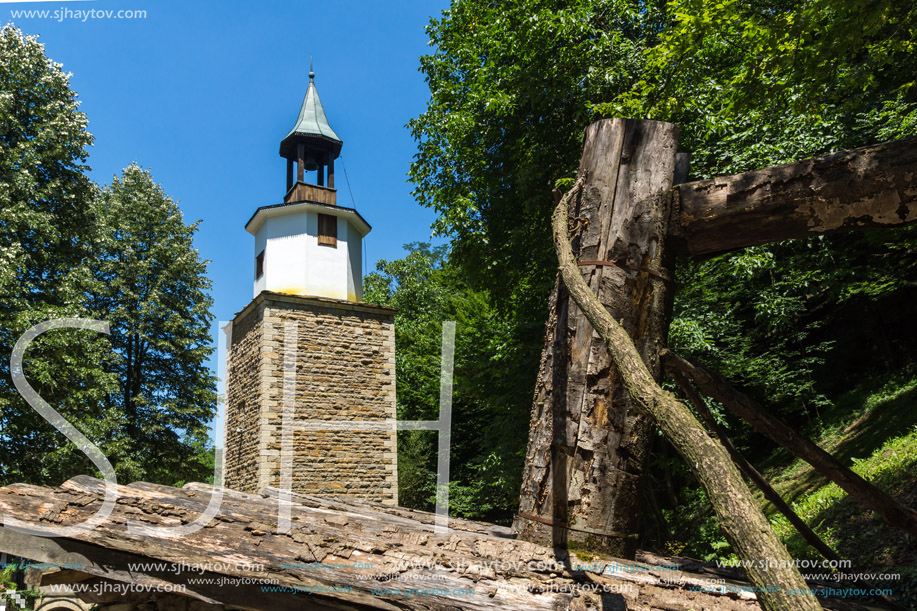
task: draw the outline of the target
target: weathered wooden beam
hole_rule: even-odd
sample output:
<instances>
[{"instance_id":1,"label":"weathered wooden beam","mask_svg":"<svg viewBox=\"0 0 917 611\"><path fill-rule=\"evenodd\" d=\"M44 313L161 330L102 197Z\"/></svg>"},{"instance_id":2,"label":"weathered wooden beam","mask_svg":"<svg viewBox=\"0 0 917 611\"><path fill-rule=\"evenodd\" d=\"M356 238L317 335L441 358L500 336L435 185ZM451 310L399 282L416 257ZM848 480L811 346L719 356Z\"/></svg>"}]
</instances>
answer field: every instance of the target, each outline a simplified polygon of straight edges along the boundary
<instances>
[{"instance_id":1,"label":"weathered wooden beam","mask_svg":"<svg viewBox=\"0 0 917 611\"><path fill-rule=\"evenodd\" d=\"M570 300L564 284L558 282L551 297L549 318L533 405L518 515L513 526L522 539L566 550L568 542L631 559L637 550L641 477L653 436L650 420L635 407L612 363L611 357L584 314ZM585 131L581 170L588 178L583 193L571 206L570 223L577 228L576 248L582 274L603 305L625 326L654 375L660 372L656 354L667 333L667 305L672 285L657 275L664 266L665 234L669 224L669 193L676 170L677 128L672 124L655 121L611 119L592 123ZM680 167L687 169L687 155L681 156Z\"/></svg>"},{"instance_id":2,"label":"weathered wooden beam","mask_svg":"<svg viewBox=\"0 0 917 611\"><path fill-rule=\"evenodd\" d=\"M666 366L678 370L693 381L704 394L719 401L733 414L749 423L758 432L768 437L811 465L818 472L835 483L852 497L873 511L889 525L903 530L917 538L917 512L865 480L859 475L843 465L840 461L778 418L749 397L732 386L718 374L691 362L668 350L663 350L662 357Z\"/></svg>"},{"instance_id":3,"label":"weathered wooden beam","mask_svg":"<svg viewBox=\"0 0 917 611\"><path fill-rule=\"evenodd\" d=\"M821 539L773 488L766 479L737 449L722 427L718 423L702 398L687 378L679 369L668 366L668 362L663 359L667 371L688 398L708 429L715 434L732 458L734 463L747 478L753 482L763 495L780 513L784 515L803 538L827 560L840 561L841 557Z\"/></svg>"},{"instance_id":4,"label":"weathered wooden beam","mask_svg":"<svg viewBox=\"0 0 917 611\"><path fill-rule=\"evenodd\" d=\"M125 525L130 519L151 526L171 526L192 521L207 506L212 488L198 484L179 489L145 484L118 487L119 500L108 521L75 539L41 539L0 528L0 549L42 562L82 563L84 572L111 580L153 585L164 582L186 584L189 595L226 605L226 609L448 609L539 610L605 608L644 610L683 608L713 608L736 611L757 609L755 595L737 588L728 593L689 591L690 586L704 586L708 577L676 570L651 570L648 565L601 556L577 562L591 567L574 570L552 567L553 553L550 549L509 538L505 528L457 519L450 534L432 533L433 515L348 499L326 499L292 494L291 533L277 532L277 491L262 496L225 491L222 507L210 525L188 536L170 537L130 533ZM46 524L73 524L93 515L104 497L104 482L80 476L55 489L17 484L0 489L0 512ZM338 589L323 595L287 592L263 592L257 583L245 588L195 583L191 578L221 576L276 582L290 588L330 587ZM129 566L157 562L210 567L204 575ZM414 588L412 597L396 593ZM260 565L257 572L239 567Z\"/></svg>"},{"instance_id":5,"label":"weathered wooden beam","mask_svg":"<svg viewBox=\"0 0 917 611\"><path fill-rule=\"evenodd\" d=\"M673 217L672 234L683 236L690 256L704 258L739 248L842 230L906 225L917 221L917 137L844 151L801 161L737 174L683 184L674 188L676 213Z\"/></svg>"},{"instance_id":6,"label":"weathered wooden beam","mask_svg":"<svg viewBox=\"0 0 917 611\"><path fill-rule=\"evenodd\" d=\"M42 575L27 584L35 586L81 583L97 581L128 583L137 586L136 591L155 592L158 586L179 586L183 597L200 601L208 606L194 608L223 609L227 605L232 609L240 611L298 611L303 608L305 596L290 592L267 592L258 583L246 583L243 577L237 583L227 584L228 579L219 573L189 568L181 571L180 564L163 563L166 568L158 569L153 566L159 558L124 552L120 550L70 539L45 538L26 534L0 527L0 549L5 553L50 566L79 566L80 570L67 569ZM308 596L309 611L353 611L355 607L320 595Z\"/></svg>"}]
</instances>

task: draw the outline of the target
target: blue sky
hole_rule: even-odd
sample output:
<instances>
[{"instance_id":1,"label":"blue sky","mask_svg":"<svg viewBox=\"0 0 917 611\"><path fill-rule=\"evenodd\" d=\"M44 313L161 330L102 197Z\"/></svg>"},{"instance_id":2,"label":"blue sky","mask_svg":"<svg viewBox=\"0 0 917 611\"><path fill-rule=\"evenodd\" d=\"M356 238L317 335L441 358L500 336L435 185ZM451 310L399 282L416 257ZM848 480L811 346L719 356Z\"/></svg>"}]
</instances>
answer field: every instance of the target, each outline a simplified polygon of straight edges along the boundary
<instances>
[{"instance_id":1,"label":"blue sky","mask_svg":"<svg viewBox=\"0 0 917 611\"><path fill-rule=\"evenodd\" d=\"M179 201L187 222L202 220L195 244L209 264L217 320L228 320L252 299L253 238L242 228L256 207L283 201L286 163L278 154L279 142L295 122L307 86L310 54L314 59L315 81L330 123L343 140L343 167L337 170L338 203L354 205L374 228L364 242L369 271L379 258L400 258L405 242L429 241L434 214L414 203L406 174L416 147L404 124L423 111L430 94L418 69L420 55L431 52L424 27L449 4L443 0L384 2L373 0L331 0L324 2L194 2L135 0L0 3L0 23L12 22L28 34L38 34L48 56L72 73L71 86L78 94L95 140L89 158L93 179L104 184L133 161L149 169L168 194ZM76 11L147 11L143 19L82 18ZM11 10L55 10L64 19L12 16Z\"/></svg>"},{"instance_id":2,"label":"blue sky","mask_svg":"<svg viewBox=\"0 0 917 611\"><path fill-rule=\"evenodd\" d=\"M278 154L279 142L295 122L307 86L310 55L314 57L316 84L331 124L343 140L343 168L338 168L339 203L351 206L351 195L343 175L346 167L355 206L374 228L364 242L370 271L379 258L400 258L405 242L429 240L434 214L414 203L406 174L416 147L404 124L423 110L430 95L419 69L418 57L430 51L424 28L432 15L438 16L448 3L430 0L389 3L372 0L336 0L325 2L183 2L139 0L102 0L69 2L0 3L0 22L13 22L27 33L40 35L48 56L72 73L71 86L78 94L95 140L89 159L94 180L104 184L133 160L151 170L168 194L179 201L187 221L202 220L195 245L209 261L218 319L227 320L250 301L253 239L242 227L257 206L281 203L285 185L285 162ZM23 9L57 11L146 10L145 19L15 18L10 11Z\"/></svg>"}]
</instances>

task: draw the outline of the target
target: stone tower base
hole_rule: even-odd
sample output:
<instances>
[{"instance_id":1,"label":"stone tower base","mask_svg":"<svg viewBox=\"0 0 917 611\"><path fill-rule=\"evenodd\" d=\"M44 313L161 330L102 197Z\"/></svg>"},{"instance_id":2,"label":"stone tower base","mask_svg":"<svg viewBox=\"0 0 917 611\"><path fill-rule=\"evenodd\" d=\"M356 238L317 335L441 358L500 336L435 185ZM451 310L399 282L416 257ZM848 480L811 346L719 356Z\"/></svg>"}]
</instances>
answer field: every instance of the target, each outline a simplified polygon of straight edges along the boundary
<instances>
[{"instance_id":1,"label":"stone tower base","mask_svg":"<svg viewBox=\"0 0 917 611\"><path fill-rule=\"evenodd\" d=\"M345 421L392 420L396 419L394 309L377 305L322 298L262 292L233 319L229 352L225 426L224 483L230 489L252 493L280 485L281 436L284 400L293 405L293 421L328 421L330 426L315 431L292 427L292 491L324 496L340 495L397 504L397 471L396 432L392 430L347 430Z\"/></svg>"}]
</instances>

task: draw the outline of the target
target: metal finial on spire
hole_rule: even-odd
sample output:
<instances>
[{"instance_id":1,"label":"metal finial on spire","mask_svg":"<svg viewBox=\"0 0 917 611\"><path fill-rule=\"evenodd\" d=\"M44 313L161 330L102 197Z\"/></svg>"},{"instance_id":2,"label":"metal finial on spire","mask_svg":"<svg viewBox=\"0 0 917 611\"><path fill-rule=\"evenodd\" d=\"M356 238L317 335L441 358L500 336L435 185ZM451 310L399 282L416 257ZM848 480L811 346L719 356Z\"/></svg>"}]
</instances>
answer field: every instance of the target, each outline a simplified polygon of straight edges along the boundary
<instances>
[{"instance_id":1,"label":"metal finial on spire","mask_svg":"<svg viewBox=\"0 0 917 611\"><path fill-rule=\"evenodd\" d=\"M314 75L312 57L310 54L310 68L309 75L310 81L314 79Z\"/></svg>"}]
</instances>

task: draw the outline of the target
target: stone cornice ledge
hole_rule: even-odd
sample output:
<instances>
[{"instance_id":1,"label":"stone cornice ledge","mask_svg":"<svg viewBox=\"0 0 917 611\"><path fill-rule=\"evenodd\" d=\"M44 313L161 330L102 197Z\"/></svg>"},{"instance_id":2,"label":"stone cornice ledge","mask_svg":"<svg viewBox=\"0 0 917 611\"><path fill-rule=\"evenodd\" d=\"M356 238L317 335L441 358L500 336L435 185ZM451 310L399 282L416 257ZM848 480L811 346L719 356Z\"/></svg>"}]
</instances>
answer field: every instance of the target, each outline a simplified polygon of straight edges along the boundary
<instances>
[{"instance_id":1,"label":"stone cornice ledge","mask_svg":"<svg viewBox=\"0 0 917 611\"><path fill-rule=\"evenodd\" d=\"M259 305L266 302L277 302L308 306L317 306L346 311L361 312L375 314L386 314L393 315L397 312L396 308L363 302L355 302L319 296L305 296L267 291L263 291L233 317L234 321L246 315Z\"/></svg>"}]
</instances>

